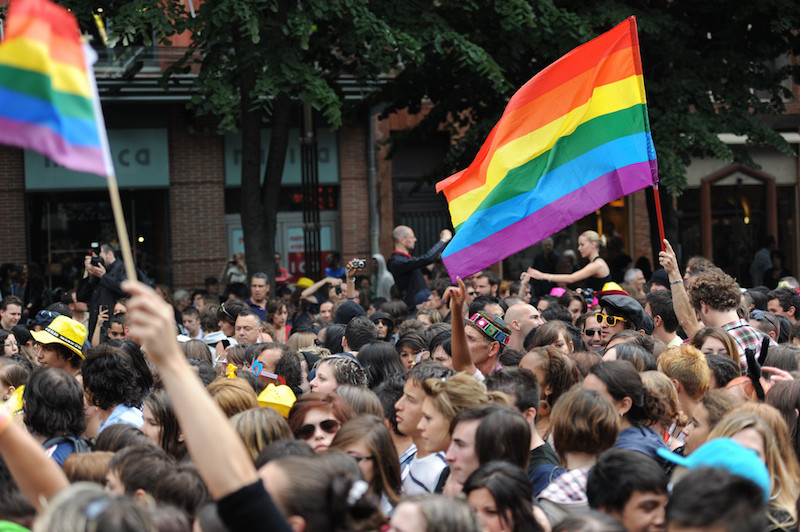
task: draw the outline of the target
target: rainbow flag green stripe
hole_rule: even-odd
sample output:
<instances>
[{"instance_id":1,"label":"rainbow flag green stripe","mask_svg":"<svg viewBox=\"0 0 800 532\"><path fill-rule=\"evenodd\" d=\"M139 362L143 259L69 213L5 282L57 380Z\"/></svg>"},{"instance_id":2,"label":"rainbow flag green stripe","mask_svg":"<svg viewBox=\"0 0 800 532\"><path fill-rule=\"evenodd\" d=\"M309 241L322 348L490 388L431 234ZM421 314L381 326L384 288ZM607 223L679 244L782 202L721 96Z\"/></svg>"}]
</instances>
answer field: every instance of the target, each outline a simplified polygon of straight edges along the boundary
<instances>
[{"instance_id":1,"label":"rainbow flag green stripe","mask_svg":"<svg viewBox=\"0 0 800 532\"><path fill-rule=\"evenodd\" d=\"M95 55L91 49L81 44L79 28L74 16L64 8L48 0L16 0L11 3L8 14L6 37L0 48L0 142L43 153L57 163L70 169L107 176L113 173L102 116L91 67L87 65L87 54Z\"/></svg>"},{"instance_id":2,"label":"rainbow flag green stripe","mask_svg":"<svg viewBox=\"0 0 800 532\"><path fill-rule=\"evenodd\" d=\"M551 149L526 163L509 171L501 183L491 191L475 210L477 212L484 210L529 192L538 185L540 178L609 141L650 130L645 119L646 113L645 105L641 104L632 107L601 116L581 124L570 136L559 138ZM461 223L456 229L457 231L465 224Z\"/></svg>"},{"instance_id":3,"label":"rainbow flag green stripe","mask_svg":"<svg viewBox=\"0 0 800 532\"><path fill-rule=\"evenodd\" d=\"M456 234L441 256L452 277L465 277L535 243L618 198L657 183L656 156L650 133L635 18L631 17L616 27L570 52L535 76L512 97L503 115L468 168L439 182L436 190L445 192Z\"/></svg>"}]
</instances>

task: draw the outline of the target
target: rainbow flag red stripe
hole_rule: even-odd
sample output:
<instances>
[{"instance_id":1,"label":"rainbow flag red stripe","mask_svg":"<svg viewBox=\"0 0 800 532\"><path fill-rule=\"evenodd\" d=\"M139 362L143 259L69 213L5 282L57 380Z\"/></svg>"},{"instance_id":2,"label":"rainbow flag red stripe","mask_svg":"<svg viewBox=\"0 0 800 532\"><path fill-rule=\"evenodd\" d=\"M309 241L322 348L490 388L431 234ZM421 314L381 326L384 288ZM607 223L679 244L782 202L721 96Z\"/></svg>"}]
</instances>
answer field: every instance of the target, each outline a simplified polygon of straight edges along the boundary
<instances>
[{"instance_id":1,"label":"rainbow flag red stripe","mask_svg":"<svg viewBox=\"0 0 800 532\"><path fill-rule=\"evenodd\" d=\"M451 277L466 277L538 242L616 199L657 183L656 156L649 125L635 18L631 17L616 27L570 52L532 78L514 95L473 162L468 168L439 182L436 189L445 193L456 234L442 255Z\"/></svg>"},{"instance_id":2,"label":"rainbow flag red stripe","mask_svg":"<svg viewBox=\"0 0 800 532\"><path fill-rule=\"evenodd\" d=\"M9 8L5 37L0 50L0 142L37 151L49 157L55 162L70 169L106 176L114 173L92 68L87 58L96 59L96 54L87 46L81 44L79 28L75 17L64 8L47 0L13 0Z\"/></svg>"}]
</instances>

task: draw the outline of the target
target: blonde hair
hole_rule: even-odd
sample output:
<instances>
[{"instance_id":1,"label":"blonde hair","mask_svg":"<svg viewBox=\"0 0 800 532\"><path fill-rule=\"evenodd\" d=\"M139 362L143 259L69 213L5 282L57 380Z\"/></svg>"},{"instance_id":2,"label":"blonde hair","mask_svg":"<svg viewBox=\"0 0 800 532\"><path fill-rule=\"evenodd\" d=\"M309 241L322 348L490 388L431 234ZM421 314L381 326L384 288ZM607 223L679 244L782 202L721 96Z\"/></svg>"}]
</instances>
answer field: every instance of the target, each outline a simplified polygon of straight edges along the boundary
<instances>
[{"instance_id":1,"label":"blonde hair","mask_svg":"<svg viewBox=\"0 0 800 532\"><path fill-rule=\"evenodd\" d=\"M228 418L229 418L240 412L258 407L257 395L251 385L247 383L244 379L229 379L225 377L219 377L211 383L206 388L209 394L220 407Z\"/></svg>"},{"instance_id":2,"label":"blonde hair","mask_svg":"<svg viewBox=\"0 0 800 532\"><path fill-rule=\"evenodd\" d=\"M789 514L789 519L779 524L781 528L792 528L797 526L797 516L795 505L798 498L798 487L795 482L796 476L792 476L791 471L796 462L791 466L785 463L779 448L779 443L784 443L790 452L792 447L786 442L779 442L769 423L763 418L768 408L774 408L767 405L760 411L751 407L748 412L743 405L734 409L724 416L709 434L708 440L723 437L732 437L743 430L748 429L753 429L761 435L764 447L764 459L770 478L769 506L779 509Z\"/></svg>"},{"instance_id":3,"label":"blonde hair","mask_svg":"<svg viewBox=\"0 0 800 532\"><path fill-rule=\"evenodd\" d=\"M298 332L291 334L288 340L288 347L293 351L299 351L302 349L314 346L314 343L318 336L312 332Z\"/></svg>"},{"instance_id":4,"label":"blonde hair","mask_svg":"<svg viewBox=\"0 0 800 532\"><path fill-rule=\"evenodd\" d=\"M599 250L607 245L607 237L604 235L599 235L596 231L590 230L586 230L579 236L587 239L591 242L596 243L598 250Z\"/></svg>"},{"instance_id":5,"label":"blonde hair","mask_svg":"<svg viewBox=\"0 0 800 532\"><path fill-rule=\"evenodd\" d=\"M445 380L433 378L427 379L422 383L423 389L427 397L431 399L433 406L451 422L462 410L481 404L492 402L510 406L511 402L506 394L501 392L488 392L485 385L466 372L461 372Z\"/></svg>"},{"instance_id":6,"label":"blonde hair","mask_svg":"<svg viewBox=\"0 0 800 532\"><path fill-rule=\"evenodd\" d=\"M695 400L701 399L707 391L709 386L711 375L706 356L695 347L689 344L683 344L679 346L668 349L658 357L658 364L663 372L671 379L677 380L683 387L691 398Z\"/></svg>"},{"instance_id":7,"label":"blonde hair","mask_svg":"<svg viewBox=\"0 0 800 532\"><path fill-rule=\"evenodd\" d=\"M294 436L286 420L275 410L271 408L254 408L237 413L229 420L244 443L254 462L262 450L271 443L283 439L293 439Z\"/></svg>"}]
</instances>

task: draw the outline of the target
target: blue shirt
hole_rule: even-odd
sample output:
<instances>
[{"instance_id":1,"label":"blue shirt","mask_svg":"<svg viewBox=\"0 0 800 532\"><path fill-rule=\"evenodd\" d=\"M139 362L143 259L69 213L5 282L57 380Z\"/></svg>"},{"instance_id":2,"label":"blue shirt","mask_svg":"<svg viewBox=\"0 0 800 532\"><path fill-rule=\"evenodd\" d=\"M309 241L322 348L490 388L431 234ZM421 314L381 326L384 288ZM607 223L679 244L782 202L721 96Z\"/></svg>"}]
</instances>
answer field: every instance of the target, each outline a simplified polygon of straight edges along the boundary
<instances>
[{"instance_id":1,"label":"blue shirt","mask_svg":"<svg viewBox=\"0 0 800 532\"><path fill-rule=\"evenodd\" d=\"M142 412L140 409L133 407L129 407L121 404L116 406L104 423L99 427L98 434L102 432L105 428L114 424L128 424L140 429L144 422Z\"/></svg>"}]
</instances>

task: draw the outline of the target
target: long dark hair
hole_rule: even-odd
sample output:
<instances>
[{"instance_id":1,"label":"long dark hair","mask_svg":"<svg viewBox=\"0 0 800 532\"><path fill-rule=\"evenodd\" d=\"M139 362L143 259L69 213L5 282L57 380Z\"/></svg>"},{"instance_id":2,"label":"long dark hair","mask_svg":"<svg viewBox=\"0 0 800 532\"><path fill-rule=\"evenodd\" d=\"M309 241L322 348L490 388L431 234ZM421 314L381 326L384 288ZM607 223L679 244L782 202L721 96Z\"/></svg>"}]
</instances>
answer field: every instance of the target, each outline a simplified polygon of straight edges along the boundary
<instances>
[{"instance_id":1,"label":"long dark hair","mask_svg":"<svg viewBox=\"0 0 800 532\"><path fill-rule=\"evenodd\" d=\"M161 425L161 437L158 443L161 448L169 455L178 460L183 459L186 455L187 451L185 443L181 440L181 430L170 401L168 394L163 390L157 390L150 395L145 399L144 403L149 409L155 419Z\"/></svg>"},{"instance_id":2,"label":"long dark hair","mask_svg":"<svg viewBox=\"0 0 800 532\"><path fill-rule=\"evenodd\" d=\"M395 374L405 374L406 370L397 354L395 348L391 343L383 341L375 341L362 346L358 353L358 357L367 375L367 383L369 388L373 389L383 382L389 376Z\"/></svg>"},{"instance_id":3,"label":"long dark hair","mask_svg":"<svg viewBox=\"0 0 800 532\"><path fill-rule=\"evenodd\" d=\"M398 456L391 438L391 434L381 418L373 415L361 415L345 423L337 433L330 446L330 450L343 450L343 447L355 442L362 441L371 454L374 467L374 477L371 483L371 488L375 494L384 494L395 504L399 502L399 497L402 485L401 473Z\"/></svg>"},{"instance_id":4,"label":"long dark hair","mask_svg":"<svg viewBox=\"0 0 800 532\"><path fill-rule=\"evenodd\" d=\"M505 461L492 461L483 465L470 475L463 487L463 492L468 496L470 492L482 488L486 488L494 498L497 511L505 527L515 532L541 532L542 528L534 518L531 502L532 498L532 488L526 473L520 468Z\"/></svg>"}]
</instances>

